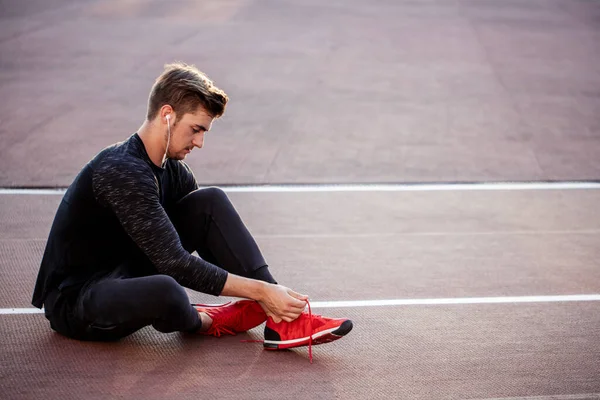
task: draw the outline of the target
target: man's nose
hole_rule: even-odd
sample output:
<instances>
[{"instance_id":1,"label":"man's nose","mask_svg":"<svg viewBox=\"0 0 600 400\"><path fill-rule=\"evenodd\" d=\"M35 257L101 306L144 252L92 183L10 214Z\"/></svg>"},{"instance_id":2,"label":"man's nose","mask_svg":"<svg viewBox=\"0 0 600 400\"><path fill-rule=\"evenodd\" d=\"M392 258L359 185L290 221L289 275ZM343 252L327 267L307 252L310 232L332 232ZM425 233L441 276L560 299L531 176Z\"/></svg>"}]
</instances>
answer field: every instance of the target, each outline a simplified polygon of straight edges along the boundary
<instances>
[{"instance_id":1,"label":"man's nose","mask_svg":"<svg viewBox=\"0 0 600 400\"><path fill-rule=\"evenodd\" d=\"M204 143L204 133L201 133L201 134L194 138L192 142L195 147L202 148Z\"/></svg>"}]
</instances>

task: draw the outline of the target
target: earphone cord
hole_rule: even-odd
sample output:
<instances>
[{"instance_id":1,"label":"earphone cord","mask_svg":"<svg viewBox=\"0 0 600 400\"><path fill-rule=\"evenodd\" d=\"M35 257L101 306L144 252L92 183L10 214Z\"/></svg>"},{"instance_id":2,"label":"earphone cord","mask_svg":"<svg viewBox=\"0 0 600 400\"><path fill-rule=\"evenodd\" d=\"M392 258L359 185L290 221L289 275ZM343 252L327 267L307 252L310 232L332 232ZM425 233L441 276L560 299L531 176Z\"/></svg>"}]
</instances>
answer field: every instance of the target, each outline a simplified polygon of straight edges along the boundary
<instances>
[{"instance_id":1,"label":"earphone cord","mask_svg":"<svg viewBox=\"0 0 600 400\"><path fill-rule=\"evenodd\" d=\"M167 140L167 144L163 158L163 166L165 162L166 162L168 150L170 142L171 133L170 128L170 118L167 118L168 132Z\"/></svg>"}]
</instances>

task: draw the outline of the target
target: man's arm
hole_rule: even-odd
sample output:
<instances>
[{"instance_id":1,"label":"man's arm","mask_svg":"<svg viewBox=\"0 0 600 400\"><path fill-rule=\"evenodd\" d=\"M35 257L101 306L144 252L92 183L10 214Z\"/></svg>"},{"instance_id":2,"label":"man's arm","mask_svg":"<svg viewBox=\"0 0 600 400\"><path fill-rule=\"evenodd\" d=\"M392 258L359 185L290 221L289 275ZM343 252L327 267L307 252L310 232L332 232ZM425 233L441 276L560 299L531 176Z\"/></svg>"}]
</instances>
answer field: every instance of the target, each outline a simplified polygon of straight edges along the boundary
<instances>
[{"instance_id":1,"label":"man's arm","mask_svg":"<svg viewBox=\"0 0 600 400\"><path fill-rule=\"evenodd\" d=\"M267 314L273 317L276 323L281 319L289 322L297 318L304 309L306 305L307 296L299 294L284 286L246 278L229 273L221 295L227 296L242 297L257 300L261 305Z\"/></svg>"},{"instance_id":2,"label":"man's arm","mask_svg":"<svg viewBox=\"0 0 600 400\"><path fill-rule=\"evenodd\" d=\"M193 256L183 248L178 234L159 201L158 184L149 167L143 163L109 160L97 167L92 179L94 192L97 200L112 210L127 233L153 264L159 273L170 275L181 285L197 291L214 295L220 295L226 282L228 272L200 258Z\"/></svg>"},{"instance_id":3,"label":"man's arm","mask_svg":"<svg viewBox=\"0 0 600 400\"><path fill-rule=\"evenodd\" d=\"M221 295L228 296L247 298L259 301L266 313L274 318L277 323L281 319L288 321L295 320L304 309L308 297L297 293L286 287L279 285L273 285L261 281L249 279L229 273ZM198 189L198 184L193 173L187 164L182 161L177 161L177 175L175 192L178 200L192 191Z\"/></svg>"},{"instance_id":4,"label":"man's arm","mask_svg":"<svg viewBox=\"0 0 600 400\"><path fill-rule=\"evenodd\" d=\"M181 285L200 292L216 295L243 297L259 301L265 312L276 320L282 319L288 321L295 319L303 311L307 297L299 294L283 286L270 284L260 281L246 278L232 274L200 258L193 256L183 248L179 236L159 201L158 192L158 185L151 171L147 170L145 165L114 165L106 164L99 167L94 173L93 180L94 193L99 201L109 207L115 214L127 233L150 260L159 272L171 276Z\"/></svg>"}]
</instances>

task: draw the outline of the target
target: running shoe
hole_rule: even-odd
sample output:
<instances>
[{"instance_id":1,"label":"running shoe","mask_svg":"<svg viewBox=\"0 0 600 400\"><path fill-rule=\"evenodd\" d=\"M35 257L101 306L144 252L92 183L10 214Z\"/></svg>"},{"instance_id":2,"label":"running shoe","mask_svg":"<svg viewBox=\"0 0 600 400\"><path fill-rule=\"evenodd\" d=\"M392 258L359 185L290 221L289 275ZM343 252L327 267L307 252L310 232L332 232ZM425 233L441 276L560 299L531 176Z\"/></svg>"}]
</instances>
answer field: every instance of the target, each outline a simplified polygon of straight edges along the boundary
<instances>
[{"instance_id":1,"label":"running shoe","mask_svg":"<svg viewBox=\"0 0 600 400\"><path fill-rule=\"evenodd\" d=\"M219 337L225 334L235 335L238 333L247 331L263 323L268 318L262 308L256 301L250 300L238 300L240 301L231 302L220 305L191 304L198 312L203 312L209 315L213 320L212 324L208 330L203 332L197 332L204 335L209 335Z\"/></svg>"},{"instance_id":2,"label":"running shoe","mask_svg":"<svg viewBox=\"0 0 600 400\"><path fill-rule=\"evenodd\" d=\"M331 342L341 338L347 334L352 330L353 324L351 320L339 318L329 318L319 315L313 314L308 303L309 311L304 312L295 320L291 322L282 321L276 324L271 317L267 317L263 344L265 349L270 350L279 350L309 345L309 352L312 362L312 357L311 346Z\"/></svg>"}]
</instances>

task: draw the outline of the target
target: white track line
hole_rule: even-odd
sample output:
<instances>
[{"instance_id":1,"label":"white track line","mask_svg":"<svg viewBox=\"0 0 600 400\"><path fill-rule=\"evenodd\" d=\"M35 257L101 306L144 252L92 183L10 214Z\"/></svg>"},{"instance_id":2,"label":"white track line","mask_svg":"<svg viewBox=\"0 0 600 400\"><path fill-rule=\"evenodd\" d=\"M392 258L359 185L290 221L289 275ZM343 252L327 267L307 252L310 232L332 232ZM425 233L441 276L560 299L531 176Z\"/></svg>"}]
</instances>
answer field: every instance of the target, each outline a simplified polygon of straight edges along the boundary
<instances>
[{"instance_id":1,"label":"white track line","mask_svg":"<svg viewBox=\"0 0 600 400\"><path fill-rule=\"evenodd\" d=\"M442 191L491 191L498 190L502 191L529 190L577 190L600 189L600 182L588 182L565 181L561 182L535 182L459 183L446 183L384 184L318 184L296 185L255 185L221 186L225 192L269 192L273 193L294 192L373 192ZM0 194L13 195L61 195L65 194L65 189L21 189L1 188Z\"/></svg>"},{"instance_id":2,"label":"white track line","mask_svg":"<svg viewBox=\"0 0 600 400\"><path fill-rule=\"evenodd\" d=\"M470 400L591 400L600 399L600 393L586 393L584 394L578 394L556 395L537 396L517 397L489 398L485 398L469 399Z\"/></svg>"},{"instance_id":3,"label":"white track line","mask_svg":"<svg viewBox=\"0 0 600 400\"><path fill-rule=\"evenodd\" d=\"M252 237L262 239L311 239L315 238L322 239L341 239L396 237L430 237L445 236L443 237L462 236L526 236L531 235L535 236L546 235L600 235L600 229L584 229L582 230L574 229L572 230L559 230L499 231L470 231L460 232L452 231L426 232L384 232L362 233L306 233L274 234L254 234ZM46 242L48 238L0 238L0 242L19 242L38 241Z\"/></svg>"},{"instance_id":4,"label":"white track line","mask_svg":"<svg viewBox=\"0 0 600 400\"><path fill-rule=\"evenodd\" d=\"M362 233L326 233L284 234L255 234L254 238L275 239L294 239L333 238L375 238L401 236L402 237L417 237L442 236L446 237L451 236L497 236L504 235L508 236L521 235L533 235L537 236L542 235L596 235L600 234L600 229L590 229L578 230L574 229L572 230L535 230L525 231L521 230L517 231L468 231L462 232L450 231L428 232L384 232ZM1 240L11 240L9 239L0 239Z\"/></svg>"},{"instance_id":5,"label":"white track line","mask_svg":"<svg viewBox=\"0 0 600 400\"><path fill-rule=\"evenodd\" d=\"M517 182L513 183L509 182L501 182L497 183L453 183L431 184L424 183L410 184L351 184L329 185L325 184L321 185L281 185L247 186L238 186L224 187L223 190L231 192L375 192L440 191L479 191L502 190L570 190L593 189L600 189L600 182Z\"/></svg>"},{"instance_id":6,"label":"white track line","mask_svg":"<svg viewBox=\"0 0 600 400\"><path fill-rule=\"evenodd\" d=\"M64 195L67 189L18 189L2 188L0 191L0 195Z\"/></svg>"},{"instance_id":7,"label":"white track line","mask_svg":"<svg viewBox=\"0 0 600 400\"><path fill-rule=\"evenodd\" d=\"M444 298L422 299L400 299L378 300L335 301L311 301L311 308L333 308L356 307L398 306L425 305L443 305L476 304L535 303L544 302L573 302L600 301L600 294L587 294L585 295L565 295L543 296L523 296L501 297L483 297L461 298ZM43 313L43 311L36 308L2 308L0 313L5 315L12 314L34 314Z\"/></svg>"},{"instance_id":8,"label":"white track line","mask_svg":"<svg viewBox=\"0 0 600 400\"><path fill-rule=\"evenodd\" d=\"M44 312L43 308L42 310L35 308L3 308L1 309L0 310L0 315L4 315L23 314L39 314Z\"/></svg>"},{"instance_id":9,"label":"white track line","mask_svg":"<svg viewBox=\"0 0 600 400\"><path fill-rule=\"evenodd\" d=\"M423 299L401 299L379 300L338 301L333 301L311 302L311 307L318 308L362 307L383 306L420 305L446 305L469 304L492 304L515 303L554 302L594 301L600 301L600 294L588 294L586 295L566 295L544 296L522 296L500 297L484 297L462 298L445 298Z\"/></svg>"}]
</instances>

